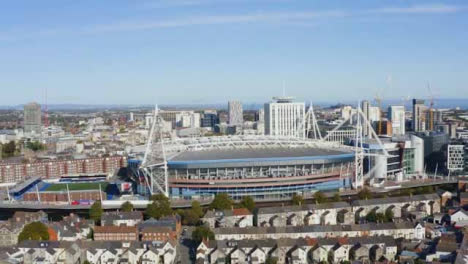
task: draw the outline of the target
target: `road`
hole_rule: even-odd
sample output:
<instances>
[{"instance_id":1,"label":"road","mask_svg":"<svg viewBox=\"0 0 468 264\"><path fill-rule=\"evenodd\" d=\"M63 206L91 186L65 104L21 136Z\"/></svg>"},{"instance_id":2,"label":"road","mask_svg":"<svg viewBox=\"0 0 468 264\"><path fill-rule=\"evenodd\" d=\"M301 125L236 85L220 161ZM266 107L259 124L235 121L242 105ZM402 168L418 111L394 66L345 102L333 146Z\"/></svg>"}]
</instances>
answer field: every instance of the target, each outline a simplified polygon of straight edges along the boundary
<instances>
[{"instance_id":1,"label":"road","mask_svg":"<svg viewBox=\"0 0 468 264\"><path fill-rule=\"evenodd\" d=\"M185 264L194 263L194 259L191 257L195 255L194 254L196 245L195 244L191 239L192 233L195 227L183 226L183 230L187 229L185 230L187 231L183 231L179 240L177 251L177 255L176 257L177 263Z\"/></svg>"}]
</instances>

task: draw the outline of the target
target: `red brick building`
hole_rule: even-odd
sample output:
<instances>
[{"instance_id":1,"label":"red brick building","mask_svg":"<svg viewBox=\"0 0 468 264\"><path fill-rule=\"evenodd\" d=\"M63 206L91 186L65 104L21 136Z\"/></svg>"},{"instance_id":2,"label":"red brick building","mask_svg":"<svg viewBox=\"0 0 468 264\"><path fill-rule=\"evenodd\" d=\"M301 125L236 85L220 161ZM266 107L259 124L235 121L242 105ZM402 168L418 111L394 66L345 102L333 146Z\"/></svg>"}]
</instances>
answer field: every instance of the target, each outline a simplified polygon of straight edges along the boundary
<instances>
[{"instance_id":1,"label":"red brick building","mask_svg":"<svg viewBox=\"0 0 468 264\"><path fill-rule=\"evenodd\" d=\"M111 175L115 173L120 167L126 167L126 158L122 156L111 156L113 157L92 158L86 159L64 160L58 160L42 162L26 163L12 163L0 164L0 183L6 183L19 182L31 177L36 177L38 176L45 179L58 178L65 175L100 173Z\"/></svg>"},{"instance_id":2,"label":"red brick building","mask_svg":"<svg viewBox=\"0 0 468 264\"><path fill-rule=\"evenodd\" d=\"M95 226L94 231L94 240L97 241L138 241L138 231L137 227L121 226Z\"/></svg>"},{"instance_id":3,"label":"red brick building","mask_svg":"<svg viewBox=\"0 0 468 264\"><path fill-rule=\"evenodd\" d=\"M166 241L172 239L177 239L177 232L171 228L167 227L150 226L148 227L144 227L141 231L141 240L144 241Z\"/></svg>"},{"instance_id":4,"label":"red brick building","mask_svg":"<svg viewBox=\"0 0 468 264\"><path fill-rule=\"evenodd\" d=\"M85 200L91 200L95 201L97 200L101 200L101 197L106 200L106 193L102 191L96 190L81 190L79 191L70 191L70 201ZM50 191L52 192L39 192L40 202L68 202L69 200L68 193L63 191L56 192ZM38 201L38 197L36 192L28 192L23 195L23 201Z\"/></svg>"},{"instance_id":5,"label":"red brick building","mask_svg":"<svg viewBox=\"0 0 468 264\"><path fill-rule=\"evenodd\" d=\"M468 192L460 192L459 196L460 198L460 206L462 206L462 207L466 205L468 205Z\"/></svg>"}]
</instances>

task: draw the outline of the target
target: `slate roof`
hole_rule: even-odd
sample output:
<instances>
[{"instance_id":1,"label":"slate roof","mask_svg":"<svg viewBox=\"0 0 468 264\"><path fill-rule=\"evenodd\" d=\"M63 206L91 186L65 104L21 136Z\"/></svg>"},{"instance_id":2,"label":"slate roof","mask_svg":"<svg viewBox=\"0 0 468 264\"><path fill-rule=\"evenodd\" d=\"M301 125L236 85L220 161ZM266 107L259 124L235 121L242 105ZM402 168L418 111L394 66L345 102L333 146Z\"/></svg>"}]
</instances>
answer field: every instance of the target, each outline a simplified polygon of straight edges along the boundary
<instances>
[{"instance_id":1,"label":"slate roof","mask_svg":"<svg viewBox=\"0 0 468 264\"><path fill-rule=\"evenodd\" d=\"M143 215L142 212L138 211L126 212L119 211L121 212L105 212L102 216L101 220L106 222L110 221L109 222L117 220L141 220L143 219Z\"/></svg>"},{"instance_id":2,"label":"slate roof","mask_svg":"<svg viewBox=\"0 0 468 264\"><path fill-rule=\"evenodd\" d=\"M426 194L418 195L406 196L394 197L380 198L364 200L356 200L351 202L352 207L353 206L362 206L379 205L384 204L405 203L418 201L433 200L439 200L440 198L438 194L436 193L432 193L434 194Z\"/></svg>"},{"instance_id":3,"label":"slate roof","mask_svg":"<svg viewBox=\"0 0 468 264\"><path fill-rule=\"evenodd\" d=\"M322 238L318 239L304 238L295 239L291 238L272 239L252 240L212 240L204 242L208 248L216 248L220 249L227 248L251 248L249 249L261 248L290 247L299 246L297 247L321 245L322 246L326 245L331 246L338 244L355 245L368 245L385 244L386 247L396 247L397 245L395 239L390 236L367 236L365 237L349 237L345 238L341 237L333 238Z\"/></svg>"},{"instance_id":4,"label":"slate roof","mask_svg":"<svg viewBox=\"0 0 468 264\"><path fill-rule=\"evenodd\" d=\"M369 223L357 225L321 225L299 226L268 227L244 227L246 228L233 227L217 228L213 230L215 234L264 234L287 233L303 233L326 232L354 231L382 230L399 229L412 229L416 226L413 222L403 221L405 222L395 223L391 222L387 223Z\"/></svg>"},{"instance_id":5,"label":"slate roof","mask_svg":"<svg viewBox=\"0 0 468 264\"><path fill-rule=\"evenodd\" d=\"M264 214L270 214L287 213L291 212L308 211L320 210L329 209L348 208L351 207L349 203L345 202L330 202L332 203L314 204L306 204L299 206L290 206L272 207L259 208L258 212L259 215Z\"/></svg>"},{"instance_id":6,"label":"slate roof","mask_svg":"<svg viewBox=\"0 0 468 264\"><path fill-rule=\"evenodd\" d=\"M237 208L237 209L217 210L208 210L204 216L203 218L213 218L224 217L237 216L252 215L252 214L248 209L242 208Z\"/></svg>"}]
</instances>

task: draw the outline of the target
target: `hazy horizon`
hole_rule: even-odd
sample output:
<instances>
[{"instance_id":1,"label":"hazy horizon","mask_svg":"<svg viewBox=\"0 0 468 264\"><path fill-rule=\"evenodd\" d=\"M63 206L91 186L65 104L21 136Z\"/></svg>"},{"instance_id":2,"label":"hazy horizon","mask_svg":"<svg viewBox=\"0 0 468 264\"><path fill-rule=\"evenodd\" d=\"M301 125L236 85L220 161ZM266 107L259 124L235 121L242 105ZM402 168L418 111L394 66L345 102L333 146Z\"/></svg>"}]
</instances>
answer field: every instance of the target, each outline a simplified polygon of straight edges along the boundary
<instances>
[{"instance_id":1,"label":"hazy horizon","mask_svg":"<svg viewBox=\"0 0 468 264\"><path fill-rule=\"evenodd\" d=\"M372 99L378 94L385 98L417 97L426 99L431 93L441 98L468 98L467 78L468 74L468 35L464 34L468 25L468 4L461 0L441 0L428 2L415 0L377 1L366 0L344 1L274 0L234 0L86 1L32 1L18 0L3 3L0 16L0 89L4 92L0 98L0 105L15 105L33 101L44 103L47 97L48 104L174 104L223 102L233 99L254 102L263 102L285 90L287 95L297 96L298 100L329 101Z\"/></svg>"}]
</instances>

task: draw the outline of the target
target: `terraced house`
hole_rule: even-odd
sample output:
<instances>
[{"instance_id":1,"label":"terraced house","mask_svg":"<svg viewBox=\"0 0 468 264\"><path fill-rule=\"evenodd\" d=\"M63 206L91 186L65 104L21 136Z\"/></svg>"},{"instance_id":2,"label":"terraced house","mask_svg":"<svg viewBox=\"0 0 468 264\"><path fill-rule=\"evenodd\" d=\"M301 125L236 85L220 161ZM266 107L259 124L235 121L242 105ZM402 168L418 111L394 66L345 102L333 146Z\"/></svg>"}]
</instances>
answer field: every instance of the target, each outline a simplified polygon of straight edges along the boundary
<instances>
[{"instance_id":1,"label":"terraced house","mask_svg":"<svg viewBox=\"0 0 468 264\"><path fill-rule=\"evenodd\" d=\"M333 203L317 204L306 204L298 206L288 206L276 207L260 208L258 211L258 225L265 227L296 226L309 225L325 225L348 224L354 224L354 219L352 209L349 203L343 202L331 202Z\"/></svg>"},{"instance_id":2,"label":"terraced house","mask_svg":"<svg viewBox=\"0 0 468 264\"><path fill-rule=\"evenodd\" d=\"M265 263L267 259L276 259L278 264L289 263L300 264L317 263L321 262L338 263L345 261L360 261L364 262L389 261L393 261L397 253L397 246L393 237L387 236L372 236L374 237L335 238L309 239L311 238L291 239L284 238L275 240L274 239L258 240L238 240L204 241L198 246L196 256L196 263L201 264L224 263L229 260L233 263L260 264Z\"/></svg>"},{"instance_id":3,"label":"terraced house","mask_svg":"<svg viewBox=\"0 0 468 264\"><path fill-rule=\"evenodd\" d=\"M309 237L314 238L346 237L385 236L390 236L394 238L415 239L423 239L425 236L425 228L420 224L406 221L395 223L371 223L356 225L327 225L297 226L275 227L253 227L241 228L237 227L223 228L218 228L214 229L215 239L220 240L265 239L271 239L292 238L296 239Z\"/></svg>"}]
</instances>

